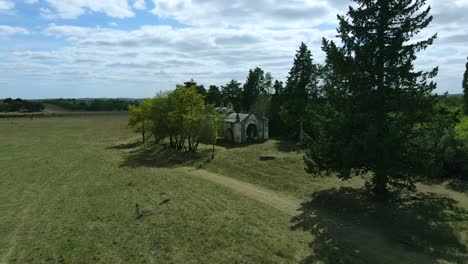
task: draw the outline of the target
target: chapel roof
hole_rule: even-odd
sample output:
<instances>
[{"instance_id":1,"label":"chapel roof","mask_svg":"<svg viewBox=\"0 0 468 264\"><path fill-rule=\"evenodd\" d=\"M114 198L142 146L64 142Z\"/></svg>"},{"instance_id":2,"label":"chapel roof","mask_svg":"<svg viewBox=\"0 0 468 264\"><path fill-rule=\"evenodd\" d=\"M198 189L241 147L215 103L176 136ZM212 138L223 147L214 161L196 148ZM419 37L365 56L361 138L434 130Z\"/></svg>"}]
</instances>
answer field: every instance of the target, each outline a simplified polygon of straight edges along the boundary
<instances>
[{"instance_id":1,"label":"chapel roof","mask_svg":"<svg viewBox=\"0 0 468 264\"><path fill-rule=\"evenodd\" d=\"M225 122L232 122L232 123L236 122L237 116L238 115L239 115L239 119L241 122L248 118L251 114L235 113L231 113L225 118Z\"/></svg>"}]
</instances>

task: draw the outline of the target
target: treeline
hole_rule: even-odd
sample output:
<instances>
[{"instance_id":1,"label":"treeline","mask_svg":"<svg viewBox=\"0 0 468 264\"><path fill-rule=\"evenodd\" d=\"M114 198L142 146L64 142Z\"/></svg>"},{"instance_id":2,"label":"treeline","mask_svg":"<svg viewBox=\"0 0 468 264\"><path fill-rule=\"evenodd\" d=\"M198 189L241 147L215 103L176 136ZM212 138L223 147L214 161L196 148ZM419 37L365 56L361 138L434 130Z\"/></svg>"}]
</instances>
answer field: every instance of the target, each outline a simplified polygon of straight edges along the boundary
<instances>
[{"instance_id":1,"label":"treeline","mask_svg":"<svg viewBox=\"0 0 468 264\"><path fill-rule=\"evenodd\" d=\"M167 139L169 147L178 150L184 150L187 152L196 152L200 142L211 143L215 144L218 136L222 127L222 117L211 104L206 105L200 87L193 82L189 82L184 85L177 85L177 88L173 91L162 93L153 98L144 100L139 106L129 106L130 116L129 125L142 135L143 142L148 141L151 137L157 143L161 143Z\"/></svg>"},{"instance_id":2,"label":"treeline","mask_svg":"<svg viewBox=\"0 0 468 264\"><path fill-rule=\"evenodd\" d=\"M0 103L0 112L39 112L43 111L45 107L41 102L37 101L33 101L25 100L18 98L17 99L7 98L8 99L1 100Z\"/></svg>"},{"instance_id":3,"label":"treeline","mask_svg":"<svg viewBox=\"0 0 468 264\"><path fill-rule=\"evenodd\" d=\"M90 100L82 99L51 99L49 100L45 100L42 102L58 106L64 109L74 111L126 111L129 105L138 105L140 102L136 100L114 99L88 99Z\"/></svg>"}]
</instances>

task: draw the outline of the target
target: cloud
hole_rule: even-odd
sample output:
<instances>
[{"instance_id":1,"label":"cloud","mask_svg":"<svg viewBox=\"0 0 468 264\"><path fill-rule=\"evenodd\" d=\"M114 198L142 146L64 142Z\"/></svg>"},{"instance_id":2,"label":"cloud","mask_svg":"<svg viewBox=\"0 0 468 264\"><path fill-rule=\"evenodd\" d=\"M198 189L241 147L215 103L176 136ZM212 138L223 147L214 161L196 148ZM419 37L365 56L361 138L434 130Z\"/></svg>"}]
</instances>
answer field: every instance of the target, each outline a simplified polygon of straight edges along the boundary
<instances>
[{"instance_id":1,"label":"cloud","mask_svg":"<svg viewBox=\"0 0 468 264\"><path fill-rule=\"evenodd\" d=\"M212 84L221 85L233 79L243 82L249 69L259 66L272 73L276 78L284 79L291 65L296 50L305 35L314 36L319 40L324 33L315 29L303 29L279 30L265 29L249 30L232 28L228 29L220 28L216 29L195 27L183 28L176 28L168 26L143 26L135 30L126 31L112 28L84 27L51 24L42 33L47 36L65 40L70 43L63 48L49 51L22 51L9 54L6 59L17 63L13 71L27 73L33 65L42 65L41 70L34 70L34 76L48 80L53 76L65 82L70 80L70 72L76 73L75 77L83 81L106 80L110 84L115 82L138 83L154 92L154 89L171 89L178 83L193 78L206 85ZM312 47L314 54L323 57L320 53L320 46ZM0 76L7 76L14 73L0 69ZM332 37L334 32L329 30L325 35Z\"/></svg>"},{"instance_id":2,"label":"cloud","mask_svg":"<svg viewBox=\"0 0 468 264\"><path fill-rule=\"evenodd\" d=\"M133 8L137 10L145 10L146 8L146 4L145 0L135 0L133 4Z\"/></svg>"},{"instance_id":3,"label":"cloud","mask_svg":"<svg viewBox=\"0 0 468 264\"><path fill-rule=\"evenodd\" d=\"M26 29L19 27L15 27L3 25L0 25L0 37L5 37L13 35L23 34L29 34L29 31Z\"/></svg>"},{"instance_id":4,"label":"cloud","mask_svg":"<svg viewBox=\"0 0 468 264\"><path fill-rule=\"evenodd\" d=\"M10 10L14 9L15 5L14 2L7 0L0 0L0 12L6 11L10 11Z\"/></svg>"},{"instance_id":5,"label":"cloud","mask_svg":"<svg viewBox=\"0 0 468 264\"><path fill-rule=\"evenodd\" d=\"M135 15L130 6L129 5L127 0L98 0L100 1L92 0L45 0L54 11L51 11L51 9L43 9L47 12L42 12L43 17L51 18L75 19L89 12L98 12L103 13L110 17L119 18L125 18L132 17Z\"/></svg>"},{"instance_id":6,"label":"cloud","mask_svg":"<svg viewBox=\"0 0 468 264\"><path fill-rule=\"evenodd\" d=\"M323 62L325 56L321 48L321 38L336 39L336 13L345 14L348 3L338 0L291 0L287 1L273 0L241 0L237 1L219 0L155 0L151 1L131 0L126 1L116 0L43 0L47 5L39 7L43 17L58 19L82 17L72 23L61 20L42 29L43 37L59 44L59 47L26 50L16 49L16 52L4 53L0 50L0 82L15 83L13 76L19 73L34 76L36 82L51 82L52 78L58 87L81 86L94 86L111 93L117 85L123 89L129 97L137 87L142 87L134 97L149 96L156 90L173 88L176 84L192 78L206 85L212 84L221 85L232 79L244 82L249 69L259 66L272 73L275 78L284 80L292 64L295 53L301 41L307 42L316 62ZM433 8L434 22L418 36L422 39L438 32L439 37L429 49L419 54L416 66L417 70L440 66L439 91L461 92L461 81L468 52L468 34L465 29L468 19L468 6L465 1L455 0L447 1L429 0ZM130 17L140 13L134 10L147 10L160 18L171 18L184 26L148 25L146 18L138 22L139 17L132 18L132 30L122 30L128 20L109 19L96 27L77 26L86 19L85 14L96 12L115 18ZM14 32L3 35L28 34L25 28L7 29L0 27L0 32ZM73 81L80 78L79 84ZM120 96L125 94L108 94Z\"/></svg>"},{"instance_id":7,"label":"cloud","mask_svg":"<svg viewBox=\"0 0 468 264\"><path fill-rule=\"evenodd\" d=\"M152 0L155 6L152 13L161 17L168 17L173 18L182 23L191 25L202 26L235 26L262 27L266 26L297 27L306 27L312 24L317 24L324 20L333 19L339 9L323 0L311 1L304 1L294 0L290 1L274 0L241 0L237 1L223 0Z\"/></svg>"},{"instance_id":8,"label":"cloud","mask_svg":"<svg viewBox=\"0 0 468 264\"><path fill-rule=\"evenodd\" d=\"M25 0L23 1L27 4L33 4L38 3L39 0Z\"/></svg>"}]
</instances>

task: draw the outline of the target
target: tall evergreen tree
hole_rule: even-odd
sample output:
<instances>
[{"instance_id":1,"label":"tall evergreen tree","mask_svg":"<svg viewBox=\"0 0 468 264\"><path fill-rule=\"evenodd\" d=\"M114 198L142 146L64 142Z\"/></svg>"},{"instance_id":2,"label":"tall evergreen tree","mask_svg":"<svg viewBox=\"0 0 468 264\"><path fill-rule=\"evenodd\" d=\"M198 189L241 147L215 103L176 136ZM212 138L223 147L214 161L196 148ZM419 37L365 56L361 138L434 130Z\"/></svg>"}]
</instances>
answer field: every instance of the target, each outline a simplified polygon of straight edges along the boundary
<instances>
[{"instance_id":1,"label":"tall evergreen tree","mask_svg":"<svg viewBox=\"0 0 468 264\"><path fill-rule=\"evenodd\" d=\"M257 68L249 70L249 72L242 94L242 111L250 111L256 102L258 97L264 90L264 81L265 77L264 72L261 68L257 67Z\"/></svg>"},{"instance_id":2,"label":"tall evergreen tree","mask_svg":"<svg viewBox=\"0 0 468 264\"><path fill-rule=\"evenodd\" d=\"M293 127L297 127L299 134L299 141L302 145L304 138L304 131L303 127L306 116L306 110L312 96L318 94L317 90L316 65L314 65L311 52L308 48L305 43L301 43L299 50L298 50L292 67L289 73L284 91L285 104L283 109L284 113L282 114L284 121Z\"/></svg>"},{"instance_id":3,"label":"tall evergreen tree","mask_svg":"<svg viewBox=\"0 0 468 264\"><path fill-rule=\"evenodd\" d=\"M350 7L346 17L338 15L339 23L338 32L343 44L340 49L334 42L324 40L323 48L327 55L327 64L330 68L328 74L335 79L328 82L327 100L332 109L323 123L324 131L319 138L311 141L305 158L308 172L313 173L334 171L339 173L339 177L344 179L369 173L374 177L365 185L371 189L378 199L385 199L389 186L399 189L404 187L413 188L417 179L430 173L436 158L433 154L438 140L444 129L438 122L444 119L435 111L436 97L430 93L437 87L430 79L437 75L437 67L429 72L415 71L413 66L417 52L425 49L432 44L437 35L417 42L411 39L431 22L430 7L421 11L427 0L401 0L397 1L377 0L354 0L358 6Z\"/></svg>"},{"instance_id":4,"label":"tall evergreen tree","mask_svg":"<svg viewBox=\"0 0 468 264\"><path fill-rule=\"evenodd\" d=\"M264 81L262 87L262 91L263 93L272 94L272 89L274 84L273 83L273 77L271 73L270 72L266 72L264 76Z\"/></svg>"},{"instance_id":5,"label":"tall evergreen tree","mask_svg":"<svg viewBox=\"0 0 468 264\"><path fill-rule=\"evenodd\" d=\"M281 108L284 102L283 101L283 83L277 80L276 80L273 86L274 92L274 94L272 95L270 111L269 118L270 116L270 130L269 128L270 135L275 136L282 136L285 131L283 131L283 124L280 115Z\"/></svg>"},{"instance_id":6,"label":"tall evergreen tree","mask_svg":"<svg viewBox=\"0 0 468 264\"><path fill-rule=\"evenodd\" d=\"M232 80L224 86L221 86L221 93L223 97L223 100L225 104L232 103L236 112L240 112L241 108L241 101L242 91L241 84L235 80Z\"/></svg>"},{"instance_id":7,"label":"tall evergreen tree","mask_svg":"<svg viewBox=\"0 0 468 264\"><path fill-rule=\"evenodd\" d=\"M467 116L468 114L468 61L466 64L466 69L464 74L463 83L464 99L464 111Z\"/></svg>"},{"instance_id":8,"label":"tall evergreen tree","mask_svg":"<svg viewBox=\"0 0 468 264\"><path fill-rule=\"evenodd\" d=\"M207 93L206 98L206 102L207 104L211 104L215 106L220 106L221 103L222 105L223 98L222 100L222 95L218 87L214 85L211 85Z\"/></svg>"}]
</instances>

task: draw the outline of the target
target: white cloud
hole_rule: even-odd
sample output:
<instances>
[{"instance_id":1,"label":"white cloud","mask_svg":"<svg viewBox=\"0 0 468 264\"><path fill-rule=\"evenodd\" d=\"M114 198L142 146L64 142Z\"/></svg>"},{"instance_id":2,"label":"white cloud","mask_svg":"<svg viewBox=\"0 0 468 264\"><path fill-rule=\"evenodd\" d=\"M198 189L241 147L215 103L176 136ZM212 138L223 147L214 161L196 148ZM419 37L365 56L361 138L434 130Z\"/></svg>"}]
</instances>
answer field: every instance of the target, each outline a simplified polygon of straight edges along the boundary
<instances>
[{"instance_id":1,"label":"white cloud","mask_svg":"<svg viewBox=\"0 0 468 264\"><path fill-rule=\"evenodd\" d=\"M125 25L125 21L112 22L105 27L86 27L50 24L42 33L47 36L67 41L65 45L50 51L19 50L2 57L9 62L15 62L4 67L0 61L0 82L3 76L13 76L17 72L33 74L37 79L50 80L51 76L65 88L78 77L82 86L89 85L95 86L95 82L106 82L111 92L116 84L127 89L126 94L131 93L136 85L152 92L158 89L172 89L176 84L192 78L206 85L213 84L221 85L234 78L244 83L248 69L259 66L272 73L275 78L284 80L291 66L296 51L301 41L307 42L317 62L324 62L324 55L321 49L321 37L335 38L336 14L345 12L348 5L339 0L297 0L283 1L277 0L239 1L217 0L153 0L155 7L150 11L158 16L171 18L190 27L178 28L167 26L143 26L135 30L119 30L119 25ZM415 67L423 69L427 67L440 66L439 91L461 92L461 81L468 52L468 33L464 30L468 20L468 7L461 0L442 1L430 0L433 7L434 22L419 37L427 37L439 31L439 38L429 50L420 54ZM51 4L41 9L41 15L51 18L74 18L89 12L99 12L115 17L124 17L133 15L132 9L138 9L149 2L137 0L124 1L114 0L43 0ZM137 97L152 95L148 93L133 95Z\"/></svg>"},{"instance_id":2,"label":"white cloud","mask_svg":"<svg viewBox=\"0 0 468 264\"><path fill-rule=\"evenodd\" d=\"M290 1L276 0L241 0L237 1L225 0L153 0L155 7L151 12L156 15L163 17L171 17L183 23L193 25L226 26L277 27L307 27L325 22L336 18L336 14L339 9L323 0L308 1L294 0Z\"/></svg>"},{"instance_id":3,"label":"white cloud","mask_svg":"<svg viewBox=\"0 0 468 264\"><path fill-rule=\"evenodd\" d=\"M14 2L7 0L0 0L0 12L5 11L9 11L13 9L14 9L15 5Z\"/></svg>"},{"instance_id":4,"label":"white cloud","mask_svg":"<svg viewBox=\"0 0 468 264\"><path fill-rule=\"evenodd\" d=\"M33 4L38 3L39 0L25 0L23 1L27 4Z\"/></svg>"},{"instance_id":5,"label":"white cloud","mask_svg":"<svg viewBox=\"0 0 468 264\"><path fill-rule=\"evenodd\" d=\"M133 7L138 10L145 10L146 8L146 1L144 0L135 0L133 4Z\"/></svg>"},{"instance_id":6,"label":"white cloud","mask_svg":"<svg viewBox=\"0 0 468 264\"><path fill-rule=\"evenodd\" d=\"M15 27L3 25L0 25L0 37L5 37L13 35L22 34L29 34L29 31L26 29L19 27Z\"/></svg>"},{"instance_id":7,"label":"white cloud","mask_svg":"<svg viewBox=\"0 0 468 264\"><path fill-rule=\"evenodd\" d=\"M51 24L43 33L48 36L70 40L68 47L51 51L20 51L10 54L7 60L16 62L15 70L27 73L31 65L41 65L45 67L34 71L34 77L48 79L52 76L63 81L70 80L71 76L90 82L94 80L105 80L111 83L138 83L154 92L154 89L172 89L176 84L192 78L207 85L212 84L223 85L233 78L243 82L249 69L259 66L267 71L271 71L276 78L284 79L291 65L295 52L301 41L311 36L317 36L310 44L315 54L323 57L318 44L323 33L316 29L302 29L282 30L260 29L256 30L232 29L175 28L167 26L144 26L136 30L128 31L106 28L93 28ZM0 69L0 75L9 75L5 71ZM333 37L334 31L324 32Z\"/></svg>"},{"instance_id":8,"label":"white cloud","mask_svg":"<svg viewBox=\"0 0 468 264\"><path fill-rule=\"evenodd\" d=\"M47 13L49 18L75 19L89 11L94 12L98 12L106 14L108 16L118 18L124 18L133 17L134 14L129 5L127 0L98 0L100 1L92 0L45 0L56 13Z\"/></svg>"}]
</instances>

